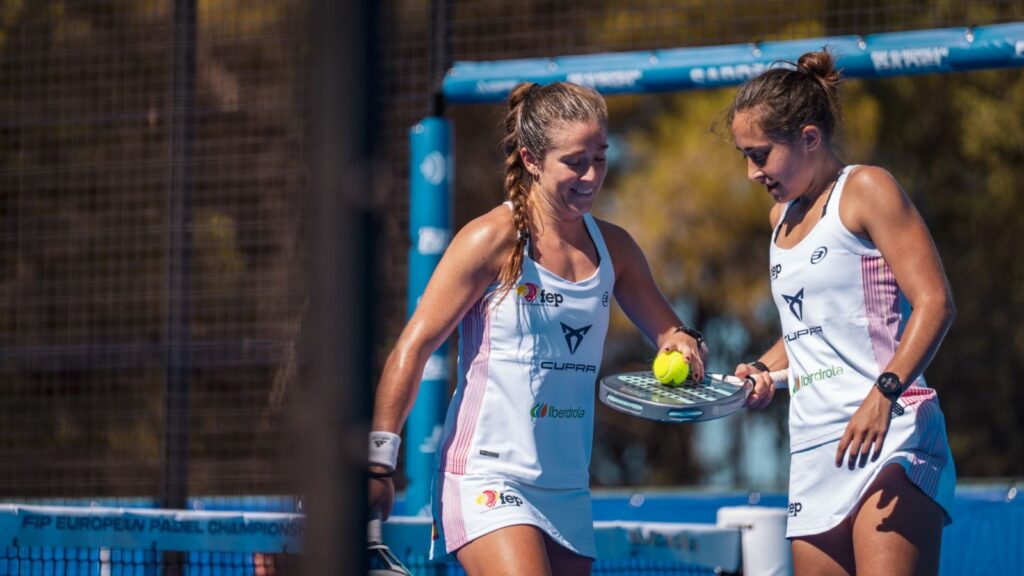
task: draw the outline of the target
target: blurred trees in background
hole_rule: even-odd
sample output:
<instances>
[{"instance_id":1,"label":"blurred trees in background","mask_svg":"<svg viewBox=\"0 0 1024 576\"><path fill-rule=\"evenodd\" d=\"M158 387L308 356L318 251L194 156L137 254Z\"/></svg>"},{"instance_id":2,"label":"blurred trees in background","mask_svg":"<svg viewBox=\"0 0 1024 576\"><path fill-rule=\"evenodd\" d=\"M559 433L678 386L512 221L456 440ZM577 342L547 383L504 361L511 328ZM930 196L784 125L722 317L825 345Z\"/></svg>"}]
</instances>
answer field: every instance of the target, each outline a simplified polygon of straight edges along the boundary
<instances>
[{"instance_id":1,"label":"blurred trees in background","mask_svg":"<svg viewBox=\"0 0 1024 576\"><path fill-rule=\"evenodd\" d=\"M887 165L901 180L929 224L950 279L958 309L957 318L939 354L925 375L939 391L959 474L963 477L1021 476L1024 451L1022 412L1024 394L1014 375L1024 369L1024 268L1021 263L1019 231L1024 223L1024 73L1019 69L916 78L902 78L864 84L865 91L880 102L879 141L871 159Z\"/></svg>"}]
</instances>

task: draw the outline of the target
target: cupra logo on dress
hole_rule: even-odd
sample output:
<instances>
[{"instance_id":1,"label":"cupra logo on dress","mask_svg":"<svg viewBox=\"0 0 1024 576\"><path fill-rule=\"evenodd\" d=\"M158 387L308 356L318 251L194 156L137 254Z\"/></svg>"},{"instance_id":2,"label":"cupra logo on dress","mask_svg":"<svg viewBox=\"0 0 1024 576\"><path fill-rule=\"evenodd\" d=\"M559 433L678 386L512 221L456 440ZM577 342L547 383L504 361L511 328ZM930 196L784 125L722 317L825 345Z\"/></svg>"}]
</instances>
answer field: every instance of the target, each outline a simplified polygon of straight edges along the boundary
<instances>
[{"instance_id":1,"label":"cupra logo on dress","mask_svg":"<svg viewBox=\"0 0 1024 576\"><path fill-rule=\"evenodd\" d=\"M796 295L791 296L783 294L783 297L789 306L790 311L792 312L797 319L802 321L802 303L804 296L804 290L802 287Z\"/></svg>"},{"instance_id":2,"label":"cupra logo on dress","mask_svg":"<svg viewBox=\"0 0 1024 576\"><path fill-rule=\"evenodd\" d=\"M574 354L582 342L585 335L593 325L588 325L581 328L573 328L564 323L560 323L562 328L563 334L567 343L570 353Z\"/></svg>"}]
</instances>

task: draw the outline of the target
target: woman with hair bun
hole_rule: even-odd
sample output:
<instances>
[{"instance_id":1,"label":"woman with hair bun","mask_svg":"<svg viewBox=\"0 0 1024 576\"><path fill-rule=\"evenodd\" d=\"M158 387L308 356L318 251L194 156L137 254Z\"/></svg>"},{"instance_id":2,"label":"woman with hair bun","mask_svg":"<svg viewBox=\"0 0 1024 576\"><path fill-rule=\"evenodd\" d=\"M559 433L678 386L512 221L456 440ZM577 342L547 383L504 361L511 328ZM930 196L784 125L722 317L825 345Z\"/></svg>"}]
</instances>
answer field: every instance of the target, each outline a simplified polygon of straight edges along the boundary
<instances>
[{"instance_id":1,"label":"woman with hair bun","mask_svg":"<svg viewBox=\"0 0 1024 576\"><path fill-rule=\"evenodd\" d=\"M772 291L782 325L782 338L755 361L737 366L736 376L754 375L758 383L748 405L766 406L774 392L766 373L788 367L791 399L789 414L791 458L787 536L792 542L794 568L798 575L869 574L902 575L938 573L942 529L948 523L956 476L936 391L928 387L922 374L937 351L956 314L951 291L931 235L914 205L890 173L877 166L844 164L834 147L834 136L841 114L837 88L841 79L830 51L805 53L794 66L771 68L740 86L726 117L736 146L746 159L748 178L764 186L776 203L771 210L770 274ZM912 311L902 318L900 296L909 301Z\"/></svg>"},{"instance_id":2,"label":"woman with hair bun","mask_svg":"<svg viewBox=\"0 0 1024 576\"><path fill-rule=\"evenodd\" d=\"M394 498L393 474L397 458L400 431L413 404L424 365L432 352L459 326L458 380L442 433L432 507L435 531L432 558L454 553L470 576L499 574L590 575L595 549L589 480L596 376L600 367L612 295L635 325L663 351L681 351L698 379L704 373L700 333L683 325L655 284L644 255L627 231L589 214L606 175L607 111L603 98L592 89L570 83L522 84L512 90L504 129L504 184L507 201L468 223L452 241L386 363L377 389L370 448L370 510L387 518Z\"/></svg>"}]
</instances>

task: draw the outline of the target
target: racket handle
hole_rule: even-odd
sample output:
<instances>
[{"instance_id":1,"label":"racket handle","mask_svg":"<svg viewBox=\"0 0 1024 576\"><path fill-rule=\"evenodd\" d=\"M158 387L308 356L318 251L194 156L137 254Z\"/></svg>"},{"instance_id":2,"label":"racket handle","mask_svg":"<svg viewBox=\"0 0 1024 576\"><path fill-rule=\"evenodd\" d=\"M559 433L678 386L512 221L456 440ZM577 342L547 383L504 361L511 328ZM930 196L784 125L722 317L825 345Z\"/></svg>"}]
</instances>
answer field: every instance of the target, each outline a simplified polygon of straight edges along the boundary
<instances>
[{"instance_id":1,"label":"racket handle","mask_svg":"<svg viewBox=\"0 0 1024 576\"><path fill-rule=\"evenodd\" d=\"M382 521L379 513L374 513L367 525L367 538L368 544L379 544L383 542L382 533Z\"/></svg>"},{"instance_id":2,"label":"racket handle","mask_svg":"<svg viewBox=\"0 0 1024 576\"><path fill-rule=\"evenodd\" d=\"M776 388L786 388L788 385L788 381L789 373L788 369L782 369L784 370L773 371L769 373L769 375L772 381L776 386Z\"/></svg>"},{"instance_id":3,"label":"racket handle","mask_svg":"<svg viewBox=\"0 0 1024 576\"><path fill-rule=\"evenodd\" d=\"M788 387L788 380L789 372L787 368L782 370L774 371L769 372L769 376L774 384L776 389L784 389ZM747 379L751 379L751 375L747 375Z\"/></svg>"}]
</instances>

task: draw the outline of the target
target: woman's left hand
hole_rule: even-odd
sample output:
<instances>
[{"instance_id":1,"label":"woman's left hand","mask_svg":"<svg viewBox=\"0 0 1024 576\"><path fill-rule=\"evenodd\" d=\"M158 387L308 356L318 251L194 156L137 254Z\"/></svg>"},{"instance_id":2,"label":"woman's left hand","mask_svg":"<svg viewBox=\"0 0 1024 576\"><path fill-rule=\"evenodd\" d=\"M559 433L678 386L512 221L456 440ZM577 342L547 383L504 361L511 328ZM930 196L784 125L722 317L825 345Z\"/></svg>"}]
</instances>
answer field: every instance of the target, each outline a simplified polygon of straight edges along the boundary
<instances>
[{"instance_id":1,"label":"woman's left hand","mask_svg":"<svg viewBox=\"0 0 1024 576\"><path fill-rule=\"evenodd\" d=\"M848 424L839 442L835 459L835 466L840 467L846 459L849 469L867 464L869 458L873 461L879 457L891 422L893 401L883 395L874 385L871 390Z\"/></svg>"}]
</instances>

